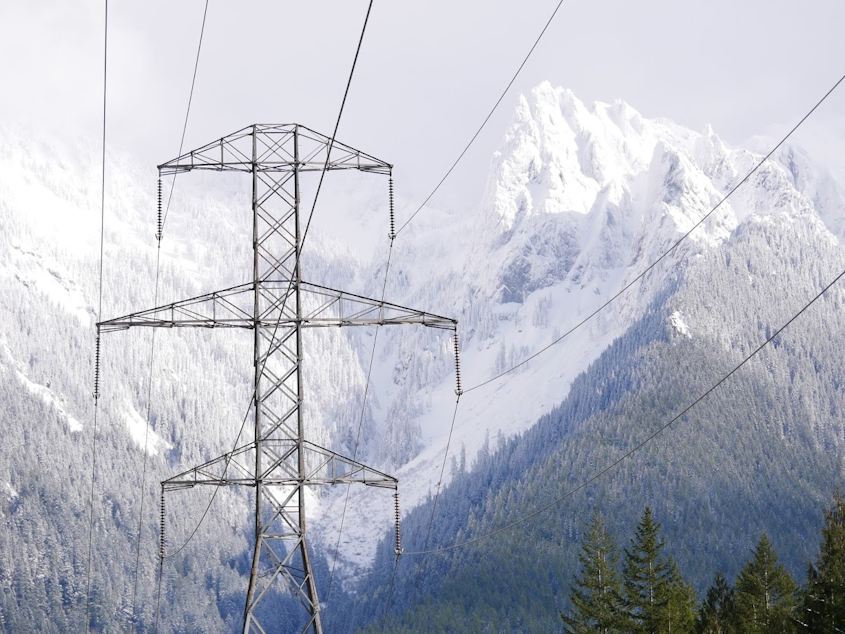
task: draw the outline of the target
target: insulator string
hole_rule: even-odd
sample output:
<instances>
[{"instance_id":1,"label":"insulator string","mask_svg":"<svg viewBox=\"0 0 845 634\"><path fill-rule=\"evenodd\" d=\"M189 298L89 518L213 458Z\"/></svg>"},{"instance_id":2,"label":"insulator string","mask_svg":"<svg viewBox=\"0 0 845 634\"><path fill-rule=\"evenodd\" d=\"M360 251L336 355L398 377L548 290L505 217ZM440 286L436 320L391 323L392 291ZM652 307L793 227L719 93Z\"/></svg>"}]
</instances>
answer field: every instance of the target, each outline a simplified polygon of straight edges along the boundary
<instances>
[{"instance_id":1,"label":"insulator string","mask_svg":"<svg viewBox=\"0 0 845 634\"><path fill-rule=\"evenodd\" d=\"M388 236L392 243L396 236L394 208L394 187L392 175L392 168L389 177L389 218L390 228Z\"/></svg>"},{"instance_id":2,"label":"insulator string","mask_svg":"<svg viewBox=\"0 0 845 634\"><path fill-rule=\"evenodd\" d=\"M460 349L458 332L456 328L454 335L455 364L456 370L456 389L455 394L459 397L463 394L461 378Z\"/></svg>"},{"instance_id":3,"label":"insulator string","mask_svg":"<svg viewBox=\"0 0 845 634\"><path fill-rule=\"evenodd\" d=\"M156 240L160 242L163 236L163 224L162 201L163 198L162 193L162 180L160 174L157 183L157 223Z\"/></svg>"},{"instance_id":4,"label":"insulator string","mask_svg":"<svg viewBox=\"0 0 845 634\"><path fill-rule=\"evenodd\" d=\"M161 600L163 576L163 569L165 557L165 549L166 545L165 538L165 490L163 482L161 485L160 504L160 546L156 598L155 617L154 634L157 634L159 624Z\"/></svg>"},{"instance_id":5,"label":"insulator string","mask_svg":"<svg viewBox=\"0 0 845 634\"><path fill-rule=\"evenodd\" d=\"M396 547L394 551L398 558L402 554L401 535L400 505L398 488L394 493L395 511L395 527Z\"/></svg>"},{"instance_id":6,"label":"insulator string","mask_svg":"<svg viewBox=\"0 0 845 634\"><path fill-rule=\"evenodd\" d=\"M160 502L160 547L159 556L162 561L165 556L166 539L165 536L165 492L163 484L161 487Z\"/></svg>"},{"instance_id":7,"label":"insulator string","mask_svg":"<svg viewBox=\"0 0 845 634\"><path fill-rule=\"evenodd\" d=\"M101 344L100 329L98 324L97 331L95 350L94 386L93 397L96 403L100 396L99 385L100 387L100 373L101 351Z\"/></svg>"}]
</instances>

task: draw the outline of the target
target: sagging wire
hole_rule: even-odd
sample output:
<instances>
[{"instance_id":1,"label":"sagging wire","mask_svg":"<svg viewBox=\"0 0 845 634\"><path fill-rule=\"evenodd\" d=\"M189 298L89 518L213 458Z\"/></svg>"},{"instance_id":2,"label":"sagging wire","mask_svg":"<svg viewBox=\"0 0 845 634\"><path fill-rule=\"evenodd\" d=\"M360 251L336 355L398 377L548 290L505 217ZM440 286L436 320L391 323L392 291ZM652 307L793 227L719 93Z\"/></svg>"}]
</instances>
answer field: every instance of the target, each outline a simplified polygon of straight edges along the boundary
<instances>
[{"instance_id":1,"label":"sagging wire","mask_svg":"<svg viewBox=\"0 0 845 634\"><path fill-rule=\"evenodd\" d=\"M457 397L441 469L428 526L422 553L414 553L424 555L427 551L439 498L443 485L443 478L448 457L460 400L463 393L461 379L460 348L459 335L456 327L454 335L454 342L456 377L456 388L455 393ZM399 539L399 527L397 522L397 549L401 552L397 554L388 594L388 604L382 622L382 633L385 626L392 596L399 556L403 553ZM418 590L424 564L424 557L419 562L411 601L413 605Z\"/></svg>"},{"instance_id":2,"label":"sagging wire","mask_svg":"<svg viewBox=\"0 0 845 634\"><path fill-rule=\"evenodd\" d=\"M791 136L822 104L838 87L845 79L844 74L766 155L762 157L746 175L740 180L705 214L686 232L682 235L665 251L635 277L612 296L568 330L548 344L513 366L488 379L470 387L465 391L468 393L494 382L523 366L547 351L583 326L594 317L605 309L640 281L681 245L696 230L703 224L743 185L760 169Z\"/></svg>"},{"instance_id":3,"label":"sagging wire","mask_svg":"<svg viewBox=\"0 0 845 634\"><path fill-rule=\"evenodd\" d=\"M355 443L353 453L353 460L357 460L362 430L366 404L368 396L380 326L377 325L375 331L368 369ZM388 190L388 195L390 219L390 229L388 235L390 239L390 245L386 262L381 294L381 302L384 302L393 251L393 242L395 238L393 230L394 192L391 168ZM347 484L346 492L330 574L329 583L325 601L324 613L327 612L333 584L341 539L345 521L345 516L347 511L351 484ZM396 498L396 509L398 515L398 497ZM397 532L399 519L397 514ZM396 548L400 548L402 544L398 544Z\"/></svg>"},{"instance_id":4,"label":"sagging wire","mask_svg":"<svg viewBox=\"0 0 845 634\"><path fill-rule=\"evenodd\" d=\"M100 331L97 327L95 375L94 404L92 438L92 455L88 541L86 578L85 620L83 630L87 632L90 628L91 569L92 565L94 517L94 497L95 493L99 397L100 361ZM98 302L98 324L101 320L102 316L103 292L104 235L105 201L105 176L106 154L107 94L108 45L108 0L104 0L104 51L103 74L103 97L101 177L101 207L100 248Z\"/></svg>"},{"instance_id":5,"label":"sagging wire","mask_svg":"<svg viewBox=\"0 0 845 634\"><path fill-rule=\"evenodd\" d=\"M668 430L727 381L775 339L845 276L845 270L843 270L810 300L741 361L676 415L639 443L615 460L569 491L521 518L491 531L473 538L447 546L428 550L426 546L422 551L405 553L410 556L424 556L428 554L441 554L469 546L514 528L543 513L590 485L611 471Z\"/></svg>"}]
</instances>

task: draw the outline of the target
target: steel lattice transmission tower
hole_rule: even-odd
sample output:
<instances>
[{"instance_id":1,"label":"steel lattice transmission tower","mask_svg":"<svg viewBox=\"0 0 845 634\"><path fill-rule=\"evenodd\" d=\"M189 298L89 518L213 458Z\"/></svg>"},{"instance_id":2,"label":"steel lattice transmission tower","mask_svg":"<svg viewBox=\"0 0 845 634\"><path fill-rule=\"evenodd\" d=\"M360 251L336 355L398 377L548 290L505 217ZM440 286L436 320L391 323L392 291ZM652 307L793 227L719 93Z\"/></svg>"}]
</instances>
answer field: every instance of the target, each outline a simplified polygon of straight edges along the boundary
<instances>
[{"instance_id":1,"label":"steel lattice transmission tower","mask_svg":"<svg viewBox=\"0 0 845 634\"><path fill-rule=\"evenodd\" d=\"M255 488L255 545L244 611L244 634L265 634L282 631L286 624L260 622L258 606L275 584L287 585L305 609L303 632L322 633L319 598L309 554L305 509L305 488L310 486L355 483L397 490L397 479L306 440L303 418L302 337L304 328L413 324L456 331L455 320L305 282L301 275L300 256L302 243L300 175L326 170L355 170L388 176L393 166L297 124L253 125L158 166L161 176L197 170L245 172L252 177L253 280L245 284L99 323L100 332L139 326L169 327L241 328L254 330L254 439L233 451L162 482L163 491L203 485L220 486L242 485Z\"/></svg>"}]
</instances>

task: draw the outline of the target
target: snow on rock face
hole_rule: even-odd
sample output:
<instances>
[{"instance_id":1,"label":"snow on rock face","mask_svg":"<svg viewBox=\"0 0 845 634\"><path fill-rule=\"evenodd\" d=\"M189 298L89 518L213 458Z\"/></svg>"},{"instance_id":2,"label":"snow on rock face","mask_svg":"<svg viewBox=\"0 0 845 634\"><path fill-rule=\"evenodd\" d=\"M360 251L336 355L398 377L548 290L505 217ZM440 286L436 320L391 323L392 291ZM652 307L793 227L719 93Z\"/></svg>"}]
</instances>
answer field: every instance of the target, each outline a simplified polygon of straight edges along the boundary
<instances>
[{"instance_id":1,"label":"snow on rock face","mask_svg":"<svg viewBox=\"0 0 845 634\"><path fill-rule=\"evenodd\" d=\"M828 171L815 165L805 150L797 146L786 146L779 149L774 158L780 166L784 168L794 187L812 202L813 207L828 229L841 240L845 237L845 192L842 188L832 177Z\"/></svg>"},{"instance_id":2,"label":"snow on rock face","mask_svg":"<svg viewBox=\"0 0 845 634\"><path fill-rule=\"evenodd\" d=\"M845 235L845 208L841 189L827 172L815 166L801 149L785 146L726 201L719 203L762 158L759 154L743 149L730 149L708 125L700 135L666 120L646 120L625 102L583 104L571 91L544 83L520 98L500 150L495 153L476 225L467 276L490 294L491 302L522 302L533 292L562 283L583 287L606 280L616 271L627 268L626 280L643 269L698 223L717 203L720 207L690 235L682 250L685 254L722 245L739 223L750 217L781 213L818 215L835 235Z\"/></svg>"},{"instance_id":3,"label":"snow on rock face","mask_svg":"<svg viewBox=\"0 0 845 634\"><path fill-rule=\"evenodd\" d=\"M689 327L684 320L683 316L680 311L676 310L669 316L669 321L672 327L681 335L691 338L690 330Z\"/></svg>"},{"instance_id":4,"label":"snow on rock face","mask_svg":"<svg viewBox=\"0 0 845 634\"><path fill-rule=\"evenodd\" d=\"M14 489L10 483L4 483L5 494L6 494L8 500L11 501L18 497L18 492Z\"/></svg>"},{"instance_id":5,"label":"snow on rock face","mask_svg":"<svg viewBox=\"0 0 845 634\"><path fill-rule=\"evenodd\" d=\"M154 456L158 454L159 446L169 450L172 446L161 438L151 427L147 422L146 418L139 413L131 404L126 403L124 407L124 421L132 439L140 450L145 451L149 455Z\"/></svg>"},{"instance_id":6,"label":"snow on rock face","mask_svg":"<svg viewBox=\"0 0 845 634\"><path fill-rule=\"evenodd\" d=\"M581 284L588 278L605 279L607 271L638 264L638 259L667 247L670 240L690 227L721 198L719 186L729 182L736 170L730 164L726 147L708 128L702 136L667 122L647 121L625 102L584 104L570 91L543 83L527 97L521 96L501 151L495 154L476 229L474 267L486 273L483 286L494 288L504 302L520 302L532 292L567 280ZM693 236L693 240L720 243L736 225L728 204L724 211ZM718 183L708 176L708 171L722 178Z\"/></svg>"}]
</instances>

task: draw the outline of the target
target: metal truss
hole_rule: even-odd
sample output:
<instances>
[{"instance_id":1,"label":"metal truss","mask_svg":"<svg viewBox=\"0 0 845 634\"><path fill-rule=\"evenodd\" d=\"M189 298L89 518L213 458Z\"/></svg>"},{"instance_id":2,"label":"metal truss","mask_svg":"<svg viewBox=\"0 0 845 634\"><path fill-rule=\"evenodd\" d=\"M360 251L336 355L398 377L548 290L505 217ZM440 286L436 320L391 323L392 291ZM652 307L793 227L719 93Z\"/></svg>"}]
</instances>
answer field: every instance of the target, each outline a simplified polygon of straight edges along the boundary
<instances>
[{"instance_id":1,"label":"metal truss","mask_svg":"<svg viewBox=\"0 0 845 634\"><path fill-rule=\"evenodd\" d=\"M322 172L327 163L326 159L331 139L300 124L254 124L158 166L162 175L201 169L218 171L265 172ZM388 175L392 169L391 165L335 140L331 147L333 158L328 161L328 170L354 170ZM305 149L297 154L297 149Z\"/></svg>"},{"instance_id":2,"label":"metal truss","mask_svg":"<svg viewBox=\"0 0 845 634\"><path fill-rule=\"evenodd\" d=\"M305 440L300 449L306 453L306 470L305 479L308 485L360 484L381 488L397 489L397 479L337 453ZM199 485L229 486L236 485L255 487L255 478L249 463L254 461L255 444L250 443L196 467L170 478L163 483L165 490L189 488ZM265 440L264 446L268 454L273 454L274 460L267 466L262 479L266 486L281 486L296 484L303 477L296 471L289 468L288 461L293 452L299 449L295 441L288 439ZM271 475L277 467L287 472L285 477L275 477ZM233 470L237 476L229 475Z\"/></svg>"},{"instance_id":3,"label":"metal truss","mask_svg":"<svg viewBox=\"0 0 845 634\"><path fill-rule=\"evenodd\" d=\"M306 440L303 417L302 333L305 328L414 324L456 331L456 320L302 281L301 271L300 174L308 172L350 170L389 175L393 166L298 124L266 125L254 124L159 166L160 175L196 170L235 171L252 175L253 279L249 283L98 323L102 332L141 327L241 328L254 330L254 440L230 452L162 482L165 491L199 486L245 486L255 488L255 544L244 612L244 634L291 631L290 624L263 621L258 606L271 590L281 584L298 597L305 611L301 632L323 633L319 600L309 554L305 508L305 487L358 483L373 487L398 489L397 479Z\"/></svg>"},{"instance_id":4,"label":"metal truss","mask_svg":"<svg viewBox=\"0 0 845 634\"><path fill-rule=\"evenodd\" d=\"M305 282L298 284L304 310L300 321L287 303L294 283L289 280L260 282L258 290L267 307L257 320L260 326L293 325L301 321L302 328L418 324L436 328L455 330L455 320L389 303ZM101 332L126 329L135 326L166 327L244 328L253 329L257 321L252 313L255 285L250 283L101 322Z\"/></svg>"}]
</instances>

